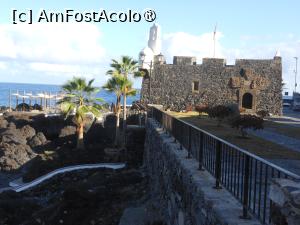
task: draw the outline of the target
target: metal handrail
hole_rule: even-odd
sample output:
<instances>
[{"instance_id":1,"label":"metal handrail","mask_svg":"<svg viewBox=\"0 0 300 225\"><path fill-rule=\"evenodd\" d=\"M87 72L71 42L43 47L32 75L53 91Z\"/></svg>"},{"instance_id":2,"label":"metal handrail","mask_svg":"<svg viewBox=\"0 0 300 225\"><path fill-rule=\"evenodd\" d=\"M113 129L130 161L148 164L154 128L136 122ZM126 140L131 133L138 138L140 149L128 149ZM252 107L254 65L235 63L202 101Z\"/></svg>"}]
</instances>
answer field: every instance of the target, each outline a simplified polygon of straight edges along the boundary
<instances>
[{"instance_id":1,"label":"metal handrail","mask_svg":"<svg viewBox=\"0 0 300 225\"><path fill-rule=\"evenodd\" d=\"M185 121L175 117L171 115L166 113L160 109L156 108L158 110L168 115L169 116L173 117L173 119L177 120L183 123L188 126L192 127L192 128L201 132L233 148L249 156L266 164L271 167L275 168L280 171L294 178L295 179L300 179L300 176L283 168L276 165L254 154L231 143L227 142L227 141L216 136L194 125Z\"/></svg>"},{"instance_id":2,"label":"metal handrail","mask_svg":"<svg viewBox=\"0 0 300 225\"><path fill-rule=\"evenodd\" d=\"M188 152L188 158L193 157L197 159L199 163L199 170L203 170L203 167L217 179L214 188L218 189L224 187L234 195L243 205L243 213L242 218L249 218L248 210L265 224L271 223L271 212L273 205L272 201L268 197L268 192L271 183L271 179L276 177L280 178L282 177L294 180L300 180L300 176L276 165L260 157L222 139L196 126L175 117L154 106L150 106L151 112L151 116L169 133L174 136L174 142L178 141L180 145L180 149L186 148Z\"/></svg>"}]
</instances>

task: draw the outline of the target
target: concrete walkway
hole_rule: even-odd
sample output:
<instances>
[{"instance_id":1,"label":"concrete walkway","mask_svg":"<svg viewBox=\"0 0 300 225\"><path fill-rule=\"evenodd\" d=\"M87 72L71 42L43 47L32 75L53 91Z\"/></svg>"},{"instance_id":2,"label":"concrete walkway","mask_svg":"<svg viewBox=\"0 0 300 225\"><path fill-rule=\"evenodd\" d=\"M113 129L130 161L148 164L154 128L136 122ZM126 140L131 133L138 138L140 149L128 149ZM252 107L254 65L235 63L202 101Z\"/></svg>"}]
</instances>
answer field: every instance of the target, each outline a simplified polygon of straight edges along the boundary
<instances>
[{"instance_id":1,"label":"concrete walkway","mask_svg":"<svg viewBox=\"0 0 300 225\"><path fill-rule=\"evenodd\" d=\"M283 146L294 151L300 152L300 140L298 139L289 137L285 135L279 134L272 130L267 128L263 129L265 130L259 130L255 131L251 130L247 131L251 134L264 139ZM282 159L266 159L269 161L296 174L300 175L300 160ZM300 126L300 121L299 124Z\"/></svg>"},{"instance_id":2,"label":"concrete walkway","mask_svg":"<svg viewBox=\"0 0 300 225\"><path fill-rule=\"evenodd\" d=\"M280 134L277 133L267 128L263 129L265 130L259 130L253 131L255 130L249 130L248 133L272 142L278 144L295 151L300 152L300 140L298 139L293 138Z\"/></svg>"},{"instance_id":3,"label":"concrete walkway","mask_svg":"<svg viewBox=\"0 0 300 225\"><path fill-rule=\"evenodd\" d=\"M300 175L300 160L281 159L266 159L269 161L274 164L286 169L289 171L294 173Z\"/></svg>"},{"instance_id":4,"label":"concrete walkway","mask_svg":"<svg viewBox=\"0 0 300 225\"><path fill-rule=\"evenodd\" d=\"M31 188L38 185L46 180L50 179L56 175L60 174L77 170L90 169L106 168L113 169L121 169L125 167L127 165L124 163L100 163L98 164L86 164L71 166L60 168L53 171L34 180L28 183L24 183L20 182L20 179L17 179L15 182L13 181L9 183L10 187L5 187L0 189L0 194L2 191L9 190L13 190L17 192L20 192Z\"/></svg>"},{"instance_id":5,"label":"concrete walkway","mask_svg":"<svg viewBox=\"0 0 300 225\"><path fill-rule=\"evenodd\" d=\"M268 121L271 121L277 123L286 125L295 127L299 127L300 129L300 119L291 117L287 117L283 116L284 117L276 117L268 118Z\"/></svg>"}]
</instances>

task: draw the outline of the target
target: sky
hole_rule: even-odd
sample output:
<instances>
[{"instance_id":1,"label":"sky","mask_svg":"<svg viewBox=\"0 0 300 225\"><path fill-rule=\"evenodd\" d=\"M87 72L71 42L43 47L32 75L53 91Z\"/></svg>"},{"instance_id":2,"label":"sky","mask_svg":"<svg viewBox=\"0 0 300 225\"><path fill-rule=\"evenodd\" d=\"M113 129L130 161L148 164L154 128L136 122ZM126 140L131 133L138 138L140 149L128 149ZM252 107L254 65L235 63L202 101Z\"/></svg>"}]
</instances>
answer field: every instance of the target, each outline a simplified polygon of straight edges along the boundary
<instances>
[{"instance_id":1,"label":"sky","mask_svg":"<svg viewBox=\"0 0 300 225\"><path fill-rule=\"evenodd\" d=\"M142 20L138 22L103 22L98 23L88 22L77 23L73 22L55 23L37 22L38 15L43 9L47 12L65 12L65 9L71 9L82 13L104 9L108 12L116 12L132 10L139 12L143 15L145 9L153 9L156 13L156 21L162 28L162 53L167 59L167 63L172 63L173 55L196 56L199 64L203 57L213 57L213 32L217 23L216 44L216 57L226 58L228 64L234 64L235 59L245 58L262 59L269 59L274 57L277 51L281 53L283 64L283 81L288 92L293 90L295 76L294 72L296 64L294 57L300 57L300 1L294 0L279 1L275 0L260 0L243 1L239 0L215 1L188 0L182 1L168 1L154 0L150 1L140 0L91 0L87 1L79 0L54 0L50 1L40 0L3 0L0 4L0 82L40 83L51 84L61 84L75 76L84 76L89 79L94 78L97 85L103 85L108 78L104 73L108 70L111 59L118 59L123 55L129 55L137 60L139 51L147 45L149 29L153 23ZM20 13L32 10L33 18L33 24L20 23L13 24L13 9ZM141 80L136 80L135 86L140 87ZM300 84L300 72L298 78Z\"/></svg>"}]
</instances>

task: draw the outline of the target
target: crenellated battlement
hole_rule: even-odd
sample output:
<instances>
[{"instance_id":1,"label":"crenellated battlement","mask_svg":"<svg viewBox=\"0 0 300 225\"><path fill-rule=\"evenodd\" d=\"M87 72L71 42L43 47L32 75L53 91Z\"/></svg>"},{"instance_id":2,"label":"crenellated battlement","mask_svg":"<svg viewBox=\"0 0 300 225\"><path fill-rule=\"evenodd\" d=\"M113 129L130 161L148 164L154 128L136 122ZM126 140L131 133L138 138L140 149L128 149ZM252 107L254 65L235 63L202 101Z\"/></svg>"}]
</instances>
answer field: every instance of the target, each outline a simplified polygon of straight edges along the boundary
<instances>
[{"instance_id":1,"label":"crenellated battlement","mask_svg":"<svg viewBox=\"0 0 300 225\"><path fill-rule=\"evenodd\" d=\"M197 64L197 58L193 56L174 56L173 59L173 64L167 64L170 65L195 65L214 66L228 66L230 67L235 66L259 64L270 63L282 64L281 63L282 60L281 57L276 56L272 59L236 59L234 64L227 65L227 63L226 59L222 58L202 58L202 64Z\"/></svg>"}]
</instances>

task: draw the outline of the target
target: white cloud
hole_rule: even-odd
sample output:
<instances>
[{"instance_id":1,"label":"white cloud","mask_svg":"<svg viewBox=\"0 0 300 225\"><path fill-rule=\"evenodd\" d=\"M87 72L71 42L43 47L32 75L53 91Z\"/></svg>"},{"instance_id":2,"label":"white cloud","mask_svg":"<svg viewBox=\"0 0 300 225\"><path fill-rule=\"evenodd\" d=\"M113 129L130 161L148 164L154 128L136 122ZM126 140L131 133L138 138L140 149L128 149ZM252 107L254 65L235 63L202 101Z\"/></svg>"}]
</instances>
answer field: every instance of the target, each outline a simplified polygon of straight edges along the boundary
<instances>
[{"instance_id":1,"label":"white cloud","mask_svg":"<svg viewBox=\"0 0 300 225\"><path fill-rule=\"evenodd\" d=\"M105 49L100 45L101 32L95 25L91 24L35 24L31 25L0 25L0 58L15 59L26 61L35 61L55 63L93 63L101 61L101 60L105 54Z\"/></svg>"},{"instance_id":2,"label":"white cloud","mask_svg":"<svg viewBox=\"0 0 300 225\"><path fill-rule=\"evenodd\" d=\"M45 72L67 73L75 73L79 71L79 66L69 65L58 64L40 63L30 63L29 66L32 70L38 71Z\"/></svg>"},{"instance_id":3,"label":"white cloud","mask_svg":"<svg viewBox=\"0 0 300 225\"><path fill-rule=\"evenodd\" d=\"M102 33L96 25L92 24L74 24L47 24L19 25L0 25L0 67L1 71L0 75L2 81L15 82L24 82L43 83L47 82L54 83L61 83L75 75L80 76L84 76L88 78L97 77L98 83L103 83L105 71L107 65L106 52L101 42Z\"/></svg>"},{"instance_id":4,"label":"white cloud","mask_svg":"<svg viewBox=\"0 0 300 225\"><path fill-rule=\"evenodd\" d=\"M4 70L4 69L8 68L7 67L5 62L1 62L0 60L0 69Z\"/></svg>"},{"instance_id":5,"label":"white cloud","mask_svg":"<svg viewBox=\"0 0 300 225\"><path fill-rule=\"evenodd\" d=\"M214 52L214 48L213 33L205 33L197 36L182 32L178 32L176 33L166 34L163 39L163 43L164 49L167 54L167 58L175 56L196 56L198 60L207 57L213 57ZM220 32L216 32L215 43L215 57L223 57L222 46L221 48L220 40L224 35Z\"/></svg>"},{"instance_id":6,"label":"white cloud","mask_svg":"<svg viewBox=\"0 0 300 225\"><path fill-rule=\"evenodd\" d=\"M246 58L247 59L270 59L274 57L278 49L281 52L283 68L283 82L285 82L288 91L292 91L294 86L294 77L295 61L294 57L300 52L300 40L297 40L295 36L291 34L287 34L283 42L271 42L271 39L269 35L259 37L251 36L241 36L241 42L243 42L243 47L239 48L227 48L223 46L221 40L224 36L221 32L217 32L216 37L216 57L221 58L225 58L228 64L234 64L236 59ZM199 35L193 35L182 32L166 34L163 39L163 43L164 53L167 59L167 61L172 62L173 56L196 56L198 63L201 63L203 57L213 57L213 33L206 33ZM253 46L253 39L259 42L265 43L266 39L270 39L270 43L260 46ZM300 73L298 73L298 91L300 91ZM300 68L300 58L299 60L298 68Z\"/></svg>"}]
</instances>

